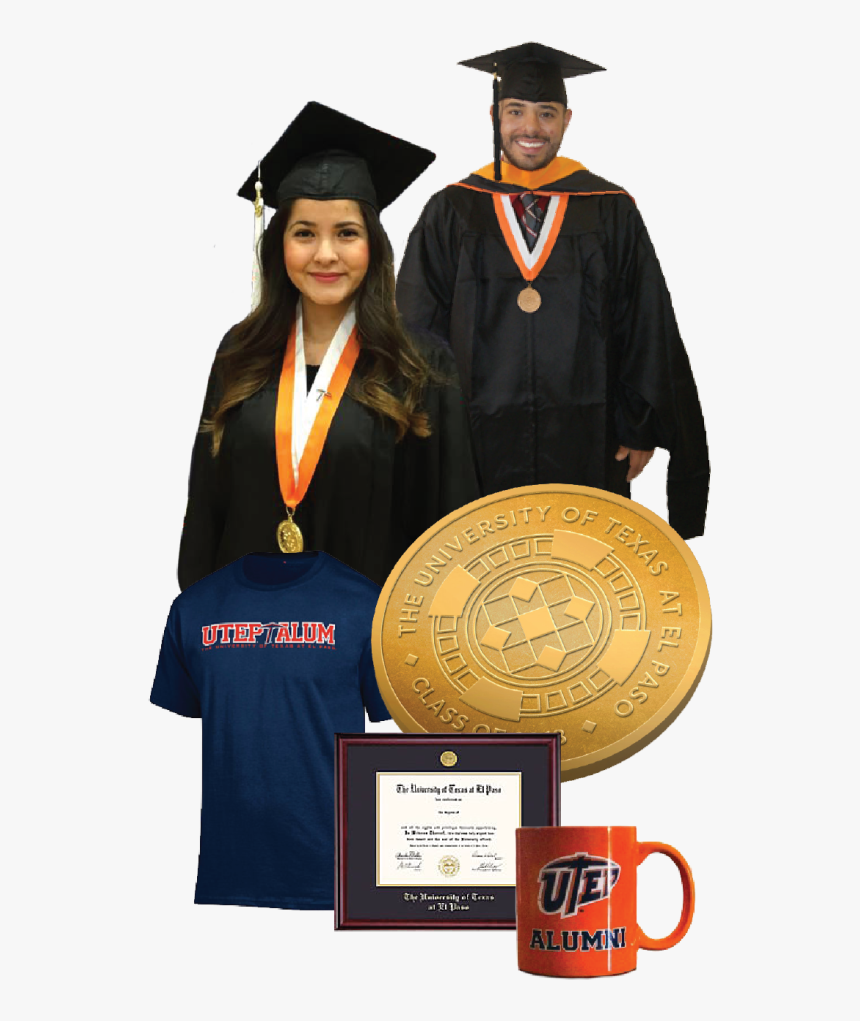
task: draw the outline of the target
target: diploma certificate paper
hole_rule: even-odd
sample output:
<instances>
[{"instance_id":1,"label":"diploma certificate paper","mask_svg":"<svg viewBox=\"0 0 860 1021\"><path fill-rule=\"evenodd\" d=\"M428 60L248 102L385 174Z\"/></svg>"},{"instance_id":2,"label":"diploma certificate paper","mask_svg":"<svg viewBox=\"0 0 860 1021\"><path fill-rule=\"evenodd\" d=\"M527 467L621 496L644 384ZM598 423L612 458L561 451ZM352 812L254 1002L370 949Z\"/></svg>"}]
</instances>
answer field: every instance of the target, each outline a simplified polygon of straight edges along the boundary
<instances>
[{"instance_id":1,"label":"diploma certificate paper","mask_svg":"<svg viewBox=\"0 0 860 1021\"><path fill-rule=\"evenodd\" d=\"M516 772L480 773L421 772L415 773L378 772L377 777L377 886L495 886L515 886L515 831L521 824L522 773Z\"/></svg>"}]
</instances>

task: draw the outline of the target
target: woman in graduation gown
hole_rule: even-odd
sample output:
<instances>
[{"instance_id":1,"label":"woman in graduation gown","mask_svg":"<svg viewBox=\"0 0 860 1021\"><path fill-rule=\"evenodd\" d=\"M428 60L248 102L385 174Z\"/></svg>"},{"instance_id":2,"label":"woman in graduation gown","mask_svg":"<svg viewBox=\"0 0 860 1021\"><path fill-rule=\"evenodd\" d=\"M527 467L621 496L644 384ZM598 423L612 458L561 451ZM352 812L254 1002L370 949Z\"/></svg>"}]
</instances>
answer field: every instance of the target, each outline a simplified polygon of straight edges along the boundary
<instances>
[{"instance_id":1,"label":"woman in graduation gown","mask_svg":"<svg viewBox=\"0 0 860 1021\"><path fill-rule=\"evenodd\" d=\"M377 214L432 163L434 154L377 131L319 104L307 105L238 193L252 199L259 179L263 202L277 208L260 244L261 297L251 314L227 333L216 355L192 459L188 501L179 559L181 589L248 552L323 550L380 584L410 543L442 516L478 497L466 413L450 353L434 341L406 334L394 306L393 257Z\"/></svg>"}]
</instances>

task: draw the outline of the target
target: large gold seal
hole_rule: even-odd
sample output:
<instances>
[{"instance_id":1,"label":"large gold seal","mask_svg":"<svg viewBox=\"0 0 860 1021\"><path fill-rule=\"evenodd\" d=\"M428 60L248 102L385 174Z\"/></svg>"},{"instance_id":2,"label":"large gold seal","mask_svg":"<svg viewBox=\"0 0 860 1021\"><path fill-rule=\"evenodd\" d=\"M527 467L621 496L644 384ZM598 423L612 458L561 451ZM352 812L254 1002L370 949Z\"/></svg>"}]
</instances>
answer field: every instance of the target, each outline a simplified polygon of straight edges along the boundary
<instances>
[{"instance_id":1,"label":"large gold seal","mask_svg":"<svg viewBox=\"0 0 860 1021\"><path fill-rule=\"evenodd\" d=\"M379 689L394 720L406 732L477 733L561 733L562 776L565 780L599 771L635 753L664 730L688 702L704 668L712 637L710 605L703 574L685 541L659 516L623 497L587 487L544 485L511 490L481 499L440 520L409 548L391 573L381 593L373 623L373 654Z\"/></svg>"}]
</instances>

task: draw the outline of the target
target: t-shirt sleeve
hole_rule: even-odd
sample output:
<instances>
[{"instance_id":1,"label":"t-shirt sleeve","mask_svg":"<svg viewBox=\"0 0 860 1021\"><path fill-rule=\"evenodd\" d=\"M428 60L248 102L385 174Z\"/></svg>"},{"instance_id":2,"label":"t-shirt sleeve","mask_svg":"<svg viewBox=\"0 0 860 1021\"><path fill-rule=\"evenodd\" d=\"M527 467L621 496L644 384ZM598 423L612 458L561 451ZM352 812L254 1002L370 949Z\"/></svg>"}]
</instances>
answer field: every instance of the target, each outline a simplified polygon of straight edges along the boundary
<instances>
[{"instance_id":1,"label":"t-shirt sleeve","mask_svg":"<svg viewBox=\"0 0 860 1021\"><path fill-rule=\"evenodd\" d=\"M150 699L152 703L180 715L197 719L202 716L199 694L186 665L179 639L178 616L175 602L171 609L165 629L157 668Z\"/></svg>"},{"instance_id":2,"label":"t-shirt sleeve","mask_svg":"<svg viewBox=\"0 0 860 1021\"><path fill-rule=\"evenodd\" d=\"M380 694L377 686L371 648L371 642L369 638L363 648L359 669L362 700L370 721L379 722L391 719L390 715Z\"/></svg>"}]
</instances>

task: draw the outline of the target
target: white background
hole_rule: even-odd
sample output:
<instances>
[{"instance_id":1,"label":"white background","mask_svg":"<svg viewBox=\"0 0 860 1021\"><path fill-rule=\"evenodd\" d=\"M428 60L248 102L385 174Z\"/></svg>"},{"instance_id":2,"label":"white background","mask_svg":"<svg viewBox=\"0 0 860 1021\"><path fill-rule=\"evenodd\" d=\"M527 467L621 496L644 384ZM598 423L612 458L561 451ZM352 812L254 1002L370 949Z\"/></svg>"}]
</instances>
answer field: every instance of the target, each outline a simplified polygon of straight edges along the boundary
<instances>
[{"instance_id":1,"label":"white background","mask_svg":"<svg viewBox=\"0 0 860 1021\"><path fill-rule=\"evenodd\" d=\"M625 2L366 4L259 2L251 4L18 4L1 31L4 114L2 184L4 417L3 816L6 1017L33 1018L526 1017L568 1007L582 1017L696 1018L829 1016L848 1012L856 962L856 509L856 315L855 48L848 4ZM637 824L641 838L675 843L694 867L699 904L689 937L668 953L641 953L639 971L621 978L568 983L518 973L513 932L333 932L331 914L192 905L199 822L200 725L148 705L149 688L174 581L190 449L212 356L222 335L248 308L252 215L234 192L302 104L313 98L438 151L434 167L383 217L399 254L427 196L490 160L489 77L455 66L458 60L532 38L573 52L610 69L569 84L573 120L562 151L635 195L661 259L706 411L713 470L708 534L691 544L709 582L714 612L713 654L699 689L679 720L649 748L607 772L563 786L563 822ZM648 862L640 872L641 920L653 936L672 928L681 896L670 863ZM665 460L654 460L633 496L663 514Z\"/></svg>"}]
</instances>

